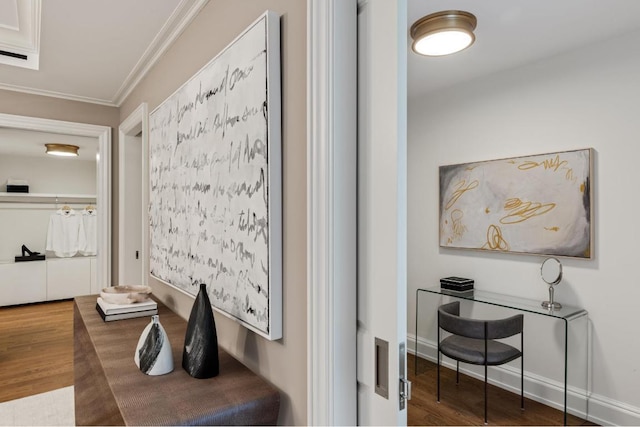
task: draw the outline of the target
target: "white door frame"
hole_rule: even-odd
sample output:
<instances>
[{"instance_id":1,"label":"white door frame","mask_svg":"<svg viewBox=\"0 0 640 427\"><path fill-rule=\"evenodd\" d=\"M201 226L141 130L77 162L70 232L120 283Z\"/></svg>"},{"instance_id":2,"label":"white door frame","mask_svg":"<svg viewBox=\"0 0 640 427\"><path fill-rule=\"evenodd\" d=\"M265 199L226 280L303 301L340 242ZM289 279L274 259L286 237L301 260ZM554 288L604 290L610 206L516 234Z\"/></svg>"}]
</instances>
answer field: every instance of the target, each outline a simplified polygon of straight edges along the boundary
<instances>
[{"instance_id":1,"label":"white door frame","mask_svg":"<svg viewBox=\"0 0 640 427\"><path fill-rule=\"evenodd\" d=\"M359 9L367 6L373 0L307 0L308 19L307 70L307 211L308 339L307 424L312 425L355 424L359 422L406 424L406 410L401 411L395 406L372 411L365 419L359 419L358 396L358 381L360 374L371 378L374 372L366 362L372 355L357 354L356 334L358 302L356 287L364 287L367 292L376 287L398 289L397 307L376 314L379 323L387 320L396 331L392 335L402 343L406 341L406 319L398 321L399 316L406 312L406 177L406 128L402 135L402 122L406 122L406 105L399 105L406 97L406 88L402 89L402 72L406 71L406 40L399 32L406 30L406 0L401 0L400 5L384 0L377 4L371 30L380 32L364 42L374 46L381 41L394 44L388 51L397 53L397 63L376 57L377 76L392 77L398 86L391 89L386 88L388 81L374 81L371 87L376 91L385 92L394 109L391 129L385 128L385 115L390 108L367 109L373 125L363 131L374 133L382 129L382 135L358 135L358 75L362 70L357 71L358 43L357 29ZM391 202L389 196L377 197L379 205L389 204L385 212L393 212L395 220L394 231L385 235L394 241L393 249L378 250L380 264L362 270L357 249L359 221L357 172L359 167L376 168L372 159L359 166L357 144L362 142L373 145L378 154L388 151L397 162L387 174L395 188ZM389 225L383 214L367 218L367 226L373 227L371 233L375 234L375 227ZM374 277L379 272L394 276L389 281L379 277L365 284L359 277L359 269ZM390 374L398 373L398 351L390 353ZM397 402L398 382L390 378L390 402ZM372 184L366 187L368 198L374 190ZM384 417L371 421L370 415Z\"/></svg>"},{"instance_id":2,"label":"white door frame","mask_svg":"<svg viewBox=\"0 0 640 427\"><path fill-rule=\"evenodd\" d=\"M118 144L119 158L119 237L118 278L120 283L124 283L123 277L126 253L125 246L125 234L124 219L126 214L125 197L128 183L125 177L125 169L121 166L125 164L125 146L128 135L135 135L142 131L142 143L141 182L132 184L141 186L142 192L141 238L140 255L142 262L142 271L139 284L148 285L149 268L148 249L148 205L149 205L147 184L148 176L148 103L142 103L120 124Z\"/></svg>"},{"instance_id":3,"label":"white door frame","mask_svg":"<svg viewBox=\"0 0 640 427\"><path fill-rule=\"evenodd\" d=\"M97 279L91 290L95 295L102 287L111 286L111 128L107 126L96 125L24 116L5 114L0 114L0 127L5 127L18 129L97 138L98 142L97 177L96 199L99 211L97 229L98 252L97 257Z\"/></svg>"},{"instance_id":4,"label":"white door frame","mask_svg":"<svg viewBox=\"0 0 640 427\"><path fill-rule=\"evenodd\" d=\"M355 425L357 421L356 341L357 233L357 0L308 0L307 123L307 292L308 332L307 425Z\"/></svg>"}]
</instances>

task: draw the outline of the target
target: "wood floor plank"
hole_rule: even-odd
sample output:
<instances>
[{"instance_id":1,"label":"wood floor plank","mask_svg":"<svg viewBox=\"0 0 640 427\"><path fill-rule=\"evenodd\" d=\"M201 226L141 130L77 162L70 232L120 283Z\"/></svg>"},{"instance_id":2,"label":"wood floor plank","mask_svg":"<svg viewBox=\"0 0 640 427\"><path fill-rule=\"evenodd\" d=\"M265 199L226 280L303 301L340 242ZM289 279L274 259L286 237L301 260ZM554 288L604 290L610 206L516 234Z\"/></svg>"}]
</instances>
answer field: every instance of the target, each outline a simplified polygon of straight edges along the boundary
<instances>
[{"instance_id":1,"label":"wood floor plank","mask_svg":"<svg viewBox=\"0 0 640 427\"><path fill-rule=\"evenodd\" d=\"M461 374L460 384L456 385L455 371L441 367L441 403L436 402L437 388L437 365L423 359L418 359L418 375L414 375L414 355L408 355L409 379L412 383L412 397L408 406L408 425L427 425L431 426L460 425L484 425L483 381ZM563 412L525 398L525 411L520 409L520 395L489 385L488 394L488 425L563 425ZM567 425L596 425L577 417L569 415Z\"/></svg>"},{"instance_id":2,"label":"wood floor plank","mask_svg":"<svg viewBox=\"0 0 640 427\"><path fill-rule=\"evenodd\" d=\"M0 308L0 403L73 385L73 301L62 301Z\"/></svg>"}]
</instances>

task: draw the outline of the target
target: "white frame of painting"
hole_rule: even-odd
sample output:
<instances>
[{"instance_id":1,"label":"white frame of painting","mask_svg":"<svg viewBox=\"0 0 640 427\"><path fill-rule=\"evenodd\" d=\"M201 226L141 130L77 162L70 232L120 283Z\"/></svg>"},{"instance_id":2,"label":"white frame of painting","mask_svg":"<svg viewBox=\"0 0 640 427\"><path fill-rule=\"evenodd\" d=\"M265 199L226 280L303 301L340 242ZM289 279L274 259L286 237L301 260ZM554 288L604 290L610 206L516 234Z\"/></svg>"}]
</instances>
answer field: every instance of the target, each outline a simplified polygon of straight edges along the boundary
<instances>
[{"instance_id":1,"label":"white frame of painting","mask_svg":"<svg viewBox=\"0 0 640 427\"><path fill-rule=\"evenodd\" d=\"M530 254L585 259L592 259L594 255L594 226L595 222L593 216L593 174L594 150L590 148L580 149L523 156L442 166L439 167L439 246L444 248L474 250L478 251L523 254ZM569 174L573 174L573 168L567 168L560 160L563 154L575 153L577 159L582 152L586 152L586 160L584 164L580 164L581 171L585 174L583 183L578 182L579 176L574 177L579 190L583 193L582 200L574 200L576 204L567 206L580 212L580 207L584 208L584 221L589 224L579 223L583 231L588 230L589 235L587 240L573 246L577 247L581 245L586 246L584 251L580 252L570 247L571 239L555 239L563 242L553 247L547 244L545 249L540 241L534 243L534 239L522 239L528 235L523 232L519 236L520 231L513 233L512 237L520 237L520 239L504 239L500 226L495 226L492 222L486 230L486 243L482 247L472 246L460 234L479 234L480 227L470 233L467 224L475 225L481 222L479 212L489 215L493 215L490 198L506 189L511 190L514 185L523 182L522 179L516 179L503 170L500 176L488 177L489 184L481 184L477 187L472 184L477 184L478 180L459 181L460 188L453 193L458 193L460 198L468 189L479 188L479 194L473 198L475 209L461 210L457 217L460 222L457 226L452 210L447 217L443 218L444 211L447 210L443 199L447 190L451 191L456 184L451 183L447 186L443 181L446 170L452 171L454 167L460 173L467 173L470 178L474 170L483 165L495 168L506 163L525 162L534 159L546 158L545 162L536 162L538 166L542 166L543 173L552 169L556 172L565 173L564 181L569 181ZM543 189L549 190L552 179L545 181L543 176L538 175L537 177L531 177L525 182L538 184L535 189L540 191L532 191L532 186L526 187L519 185L518 191L525 189L531 193L544 194ZM515 204L524 203L516 209L528 209L529 211L536 208L538 202L524 201L514 196L510 202ZM545 205L538 206L548 213L553 211L558 204L552 202ZM530 217L505 223L510 224L525 222L534 217L533 213ZM545 228L550 232L557 232L565 228L550 226ZM494 188L486 188L499 181L501 183L499 191ZM503 204L502 208L508 211L515 205ZM566 233L565 237L570 238L580 235L577 233ZM499 230L489 237L491 226ZM557 212L551 219L564 219ZM514 250L510 241L514 241L516 246L522 250ZM454 228L462 229L461 227L465 229L457 235ZM566 200L570 199L570 192L564 189L567 196ZM470 220L462 220L462 218L469 218L469 214L473 215ZM519 169L521 174L523 170L536 169L532 167L528 169ZM500 200L505 203L509 203L509 199ZM478 206L477 202L484 203L483 207ZM588 203L585 203L584 197L588 197ZM498 246L497 241L505 243ZM491 245L490 240L497 244ZM534 248L537 243L540 248ZM580 198L573 195L573 199ZM474 243L480 242L477 238ZM585 185L581 191L581 185ZM531 237L531 231L527 234Z\"/></svg>"},{"instance_id":2,"label":"white frame of painting","mask_svg":"<svg viewBox=\"0 0 640 427\"><path fill-rule=\"evenodd\" d=\"M181 89L187 85L225 53L233 48L237 41L264 19L267 54L266 70L267 80L266 102L267 106L267 145L268 201L268 254L269 262L268 331L263 330L215 306L212 301L213 309L269 340L282 339L282 180L281 129L281 80L280 57L280 16L275 12L267 10L212 59L150 113L150 117L166 103L171 101ZM156 279L193 298L197 292L193 294L155 275L151 274ZM150 148L149 153L150 157L152 152L151 148L154 142L150 131L149 140ZM150 198L154 197L153 191L150 191Z\"/></svg>"}]
</instances>

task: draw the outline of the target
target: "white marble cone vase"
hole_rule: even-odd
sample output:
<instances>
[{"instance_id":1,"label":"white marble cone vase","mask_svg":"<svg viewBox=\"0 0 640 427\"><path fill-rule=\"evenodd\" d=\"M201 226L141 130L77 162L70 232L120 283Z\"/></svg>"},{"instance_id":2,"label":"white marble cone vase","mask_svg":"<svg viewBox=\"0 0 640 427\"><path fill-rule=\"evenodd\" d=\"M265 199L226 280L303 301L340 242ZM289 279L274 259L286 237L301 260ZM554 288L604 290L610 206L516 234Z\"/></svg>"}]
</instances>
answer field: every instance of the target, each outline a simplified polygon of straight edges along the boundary
<instances>
[{"instance_id":1,"label":"white marble cone vase","mask_svg":"<svg viewBox=\"0 0 640 427\"><path fill-rule=\"evenodd\" d=\"M134 356L134 360L139 369L144 373L152 376L163 375L172 372L174 368L172 350L168 337L164 329L160 323L158 315L153 315L150 322L143 331L139 339Z\"/></svg>"},{"instance_id":2,"label":"white marble cone vase","mask_svg":"<svg viewBox=\"0 0 640 427\"><path fill-rule=\"evenodd\" d=\"M185 342L183 352L182 366L192 377L202 379L214 377L219 374L219 359L216 327L210 300L208 296L205 284L201 284L199 292L194 302L190 315L185 336Z\"/></svg>"}]
</instances>

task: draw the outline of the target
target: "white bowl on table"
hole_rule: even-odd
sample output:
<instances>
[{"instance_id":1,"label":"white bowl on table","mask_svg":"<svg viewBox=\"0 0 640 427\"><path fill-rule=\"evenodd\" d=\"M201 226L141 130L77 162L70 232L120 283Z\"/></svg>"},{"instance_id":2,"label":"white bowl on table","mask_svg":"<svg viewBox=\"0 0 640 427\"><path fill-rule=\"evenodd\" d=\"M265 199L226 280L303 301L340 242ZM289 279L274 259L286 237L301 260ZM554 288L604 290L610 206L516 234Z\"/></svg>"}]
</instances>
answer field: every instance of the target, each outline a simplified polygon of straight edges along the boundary
<instances>
[{"instance_id":1,"label":"white bowl on table","mask_svg":"<svg viewBox=\"0 0 640 427\"><path fill-rule=\"evenodd\" d=\"M117 286L107 287L102 289L100 296L105 302L113 304L131 304L146 301L149 299L151 292L151 287L147 286L129 285L119 285Z\"/></svg>"}]
</instances>

